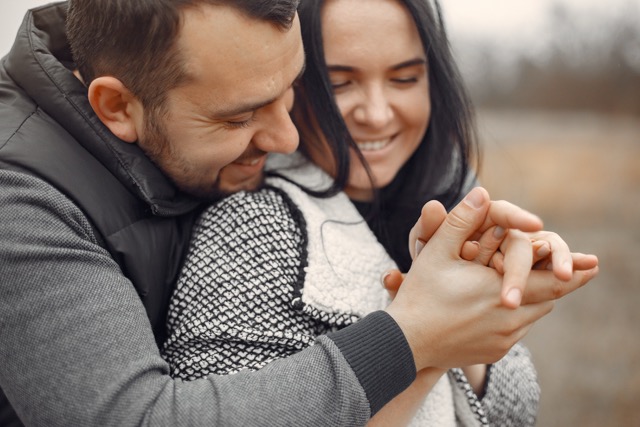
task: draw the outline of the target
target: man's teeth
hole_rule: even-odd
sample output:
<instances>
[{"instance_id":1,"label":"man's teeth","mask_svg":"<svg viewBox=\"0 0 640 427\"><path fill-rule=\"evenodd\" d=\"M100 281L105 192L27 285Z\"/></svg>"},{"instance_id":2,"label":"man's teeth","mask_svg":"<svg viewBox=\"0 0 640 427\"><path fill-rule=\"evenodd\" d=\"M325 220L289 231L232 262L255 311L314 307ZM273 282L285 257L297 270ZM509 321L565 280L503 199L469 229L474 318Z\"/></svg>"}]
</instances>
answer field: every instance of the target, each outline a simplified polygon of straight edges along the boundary
<instances>
[{"instance_id":1,"label":"man's teeth","mask_svg":"<svg viewBox=\"0 0 640 427\"><path fill-rule=\"evenodd\" d=\"M385 147L390 143L391 139L392 138L389 138L384 140L376 141L357 142L357 145L361 151L372 151L379 150Z\"/></svg>"}]
</instances>

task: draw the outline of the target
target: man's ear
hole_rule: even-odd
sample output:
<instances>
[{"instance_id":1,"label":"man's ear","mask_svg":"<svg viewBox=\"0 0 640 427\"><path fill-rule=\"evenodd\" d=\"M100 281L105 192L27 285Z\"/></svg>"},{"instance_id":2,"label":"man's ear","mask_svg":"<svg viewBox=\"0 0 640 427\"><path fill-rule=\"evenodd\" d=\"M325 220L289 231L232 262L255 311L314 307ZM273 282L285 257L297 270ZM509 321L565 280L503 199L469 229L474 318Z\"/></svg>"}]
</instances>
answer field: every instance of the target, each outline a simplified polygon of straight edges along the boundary
<instances>
[{"instance_id":1,"label":"man's ear","mask_svg":"<svg viewBox=\"0 0 640 427\"><path fill-rule=\"evenodd\" d=\"M124 85L121 81L114 77L108 76L102 76L93 80L89 86L88 91L88 96L90 104L98 117L110 130L114 135L126 142L132 143L137 142L143 121L143 109L140 102Z\"/></svg>"}]
</instances>

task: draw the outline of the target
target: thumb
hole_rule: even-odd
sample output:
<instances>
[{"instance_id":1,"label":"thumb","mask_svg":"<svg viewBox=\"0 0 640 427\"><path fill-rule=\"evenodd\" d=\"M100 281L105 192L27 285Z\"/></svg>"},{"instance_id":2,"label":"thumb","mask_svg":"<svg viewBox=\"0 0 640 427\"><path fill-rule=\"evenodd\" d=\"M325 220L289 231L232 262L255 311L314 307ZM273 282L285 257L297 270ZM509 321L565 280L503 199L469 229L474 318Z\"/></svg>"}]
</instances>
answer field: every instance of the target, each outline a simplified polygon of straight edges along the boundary
<instances>
[{"instance_id":1,"label":"thumb","mask_svg":"<svg viewBox=\"0 0 640 427\"><path fill-rule=\"evenodd\" d=\"M413 261L424 246L434 234L447 216L447 212L444 206L439 202L435 200L430 200L422 208L420 217L409 233L409 252Z\"/></svg>"},{"instance_id":2,"label":"thumb","mask_svg":"<svg viewBox=\"0 0 640 427\"><path fill-rule=\"evenodd\" d=\"M433 241L438 250L444 250L446 253L453 254L458 257L462 250L464 244L477 230L484 222L490 206L490 200L488 192L483 187L475 187L464 198L447 216L445 220L434 236Z\"/></svg>"},{"instance_id":3,"label":"thumb","mask_svg":"<svg viewBox=\"0 0 640 427\"><path fill-rule=\"evenodd\" d=\"M381 279L382 284L389 294L389 296L393 299L396 295L404 279L404 275L400 271L396 269L392 269L384 273Z\"/></svg>"}]
</instances>

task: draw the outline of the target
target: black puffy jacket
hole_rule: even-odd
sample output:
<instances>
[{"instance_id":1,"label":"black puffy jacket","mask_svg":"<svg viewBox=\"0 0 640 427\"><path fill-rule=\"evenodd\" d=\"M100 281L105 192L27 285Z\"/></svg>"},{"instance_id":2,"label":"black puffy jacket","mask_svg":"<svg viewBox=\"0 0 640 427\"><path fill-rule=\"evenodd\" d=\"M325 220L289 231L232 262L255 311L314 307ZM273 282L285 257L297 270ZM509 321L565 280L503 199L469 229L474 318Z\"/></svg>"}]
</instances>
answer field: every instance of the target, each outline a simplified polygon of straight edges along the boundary
<instances>
[{"instance_id":1,"label":"black puffy jacket","mask_svg":"<svg viewBox=\"0 0 640 427\"><path fill-rule=\"evenodd\" d=\"M64 30L67 3L59 3L38 8L27 14L10 53L2 59L0 70L0 168L24 171L49 183L72 200L87 216L104 245L136 288L145 306L158 343L164 339L167 306L188 244L192 225L198 211L199 201L179 192L168 178L160 172L135 144L128 144L115 137L99 120L89 105L86 88L71 72L72 61Z\"/></svg>"}]
</instances>

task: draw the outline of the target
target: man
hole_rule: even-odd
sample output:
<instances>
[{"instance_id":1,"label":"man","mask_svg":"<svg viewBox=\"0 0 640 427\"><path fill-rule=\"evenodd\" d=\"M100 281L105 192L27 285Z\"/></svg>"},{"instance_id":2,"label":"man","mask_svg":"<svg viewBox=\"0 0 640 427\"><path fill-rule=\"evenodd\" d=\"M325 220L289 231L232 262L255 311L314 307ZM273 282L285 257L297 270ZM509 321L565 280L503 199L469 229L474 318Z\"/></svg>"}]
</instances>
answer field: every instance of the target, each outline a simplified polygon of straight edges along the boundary
<instances>
[{"instance_id":1,"label":"man","mask_svg":"<svg viewBox=\"0 0 640 427\"><path fill-rule=\"evenodd\" d=\"M489 204L485 194L476 190L446 222L422 252L439 252L432 264L422 254L387 312L377 312L357 324L317 340L316 345L288 359L278 361L257 372L185 382L171 379L155 343L163 340L167 303L188 242L193 221L203 203L239 189L254 189L261 183L265 153L294 151L298 139L287 113L291 100L291 88L305 64L294 0L181 1L73 0L40 8L28 14L0 73L0 221L3 228L0 251L0 425L50 425L360 425L412 382L417 369L487 363L499 359L534 321L548 312L552 305L540 278L526 284L532 291L519 309L477 311L454 321L445 309L432 316L423 304L432 286L448 290L454 269L457 281L472 284L482 266L465 264L466 275L455 261L461 245L485 218ZM575 274L563 293L574 289L594 276L594 271ZM499 285L500 279L487 273L481 280ZM446 330L448 340L438 340L439 329ZM68 40L63 28L68 6ZM476 322L463 328L471 315Z\"/></svg>"}]
</instances>

